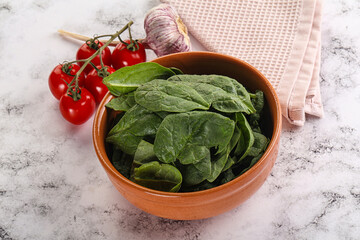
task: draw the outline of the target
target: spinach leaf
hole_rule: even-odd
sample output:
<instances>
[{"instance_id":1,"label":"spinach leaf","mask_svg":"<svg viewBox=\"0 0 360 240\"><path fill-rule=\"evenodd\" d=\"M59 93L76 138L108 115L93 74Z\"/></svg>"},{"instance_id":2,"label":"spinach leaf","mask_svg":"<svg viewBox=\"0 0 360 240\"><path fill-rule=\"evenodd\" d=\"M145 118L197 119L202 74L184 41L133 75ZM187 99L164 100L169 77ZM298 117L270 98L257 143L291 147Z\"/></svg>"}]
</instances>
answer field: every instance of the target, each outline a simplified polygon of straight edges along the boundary
<instances>
[{"instance_id":1,"label":"spinach leaf","mask_svg":"<svg viewBox=\"0 0 360 240\"><path fill-rule=\"evenodd\" d=\"M213 107L217 110L224 112L244 112L248 114L255 112L255 110L252 104L249 93L247 91L239 82L234 79L225 76L217 75L185 75L176 75L169 78L168 77L168 81L177 81L188 82L192 86L206 98L206 97L210 98Z\"/></svg>"},{"instance_id":2,"label":"spinach leaf","mask_svg":"<svg viewBox=\"0 0 360 240\"><path fill-rule=\"evenodd\" d=\"M141 140L135 152L134 157L133 163L136 165L142 165L142 164L156 160L157 160L157 158L154 152L153 148L153 144L143 140Z\"/></svg>"},{"instance_id":3,"label":"spinach leaf","mask_svg":"<svg viewBox=\"0 0 360 240\"><path fill-rule=\"evenodd\" d=\"M172 114L168 115L161 123L156 134L154 145L154 151L159 160L165 163L173 163L187 146L187 152L190 146L203 146L209 148L214 147L218 149L218 153L223 152L226 148L233 134L235 125L234 121L217 113L200 111L191 111L191 112ZM193 164L199 161L198 159L193 159Z\"/></svg>"},{"instance_id":4,"label":"spinach leaf","mask_svg":"<svg viewBox=\"0 0 360 240\"><path fill-rule=\"evenodd\" d=\"M187 82L204 83L212 85L220 88L229 93L232 93L237 94L237 89L235 86L233 81L228 77L220 75L196 75L185 74L181 75L176 75L168 78L169 81L182 81ZM242 85L235 80L235 84L240 86ZM247 91L245 90L247 94L248 95ZM249 99L250 101L250 97L249 95Z\"/></svg>"},{"instance_id":5,"label":"spinach leaf","mask_svg":"<svg viewBox=\"0 0 360 240\"><path fill-rule=\"evenodd\" d=\"M248 156L249 156L255 157L261 154L265 151L269 141L267 137L262 134L257 132L253 132L254 138L254 142L252 146L251 147L248 152Z\"/></svg>"},{"instance_id":6,"label":"spinach leaf","mask_svg":"<svg viewBox=\"0 0 360 240\"><path fill-rule=\"evenodd\" d=\"M220 181L221 184L224 184L231 181L232 180L236 178L236 175L233 173L232 169L229 169L223 173L223 176Z\"/></svg>"},{"instance_id":7,"label":"spinach leaf","mask_svg":"<svg viewBox=\"0 0 360 240\"><path fill-rule=\"evenodd\" d=\"M154 80L139 87L135 92L135 101L139 104L148 109L155 112L161 111L176 112L185 112L190 111L196 109L202 109L207 110L210 106L196 90L189 86L180 82L171 82L164 80Z\"/></svg>"},{"instance_id":8,"label":"spinach leaf","mask_svg":"<svg viewBox=\"0 0 360 240\"><path fill-rule=\"evenodd\" d=\"M141 85L154 79L165 79L176 74L170 69L162 66L156 63L150 62L144 62L146 63L141 63L131 66L121 68L103 79L103 82L107 87L112 94L116 96L120 96L121 94L133 91Z\"/></svg>"},{"instance_id":9,"label":"spinach leaf","mask_svg":"<svg viewBox=\"0 0 360 240\"><path fill-rule=\"evenodd\" d=\"M169 69L173 71L176 75L183 74L183 72L179 69L175 67L170 67Z\"/></svg>"},{"instance_id":10,"label":"spinach leaf","mask_svg":"<svg viewBox=\"0 0 360 240\"><path fill-rule=\"evenodd\" d=\"M111 162L116 170L120 173L127 178L131 177L130 176L131 169L132 163L132 158L131 156L124 153L120 150L116 148L114 148L111 160Z\"/></svg>"},{"instance_id":11,"label":"spinach leaf","mask_svg":"<svg viewBox=\"0 0 360 240\"><path fill-rule=\"evenodd\" d=\"M241 113L236 113L236 123L239 128L241 132L241 136L240 137L234 153L239 159L238 161L240 161L246 157L254 143L254 135L252 130L245 116Z\"/></svg>"},{"instance_id":12,"label":"spinach leaf","mask_svg":"<svg viewBox=\"0 0 360 240\"><path fill-rule=\"evenodd\" d=\"M210 159L210 149L205 146L201 146L197 145L187 144L179 154L178 157L180 163L184 165L191 164L196 164L196 163L201 161L205 158L209 156Z\"/></svg>"},{"instance_id":13,"label":"spinach leaf","mask_svg":"<svg viewBox=\"0 0 360 240\"><path fill-rule=\"evenodd\" d=\"M110 108L116 111L127 111L136 104L133 91L128 93L124 94L112 99L111 101L106 104L106 107Z\"/></svg>"},{"instance_id":14,"label":"spinach leaf","mask_svg":"<svg viewBox=\"0 0 360 240\"><path fill-rule=\"evenodd\" d=\"M263 110L265 103L264 93L261 91L257 90L255 93L255 98L252 98L251 100L253 105L257 112L251 115L253 119L259 121L261 117L261 114Z\"/></svg>"},{"instance_id":15,"label":"spinach leaf","mask_svg":"<svg viewBox=\"0 0 360 240\"><path fill-rule=\"evenodd\" d=\"M124 152L133 156L140 142L144 136L155 135L160 124L162 120L159 116L152 112L146 109L139 105L136 105L127 111L117 124L111 129L107 136L106 141L113 144L119 148Z\"/></svg>"},{"instance_id":16,"label":"spinach leaf","mask_svg":"<svg viewBox=\"0 0 360 240\"><path fill-rule=\"evenodd\" d=\"M223 169L222 170L223 172L227 170L233 166L237 161L235 157L233 156L231 156L229 155L225 165Z\"/></svg>"},{"instance_id":17,"label":"spinach leaf","mask_svg":"<svg viewBox=\"0 0 360 240\"><path fill-rule=\"evenodd\" d=\"M220 174L223 170L227 162L229 155L229 151L230 150L226 149L224 151L216 155L214 159L212 159L211 168L211 173L209 177L207 177L207 179L209 182L213 182Z\"/></svg>"},{"instance_id":18,"label":"spinach leaf","mask_svg":"<svg viewBox=\"0 0 360 240\"><path fill-rule=\"evenodd\" d=\"M188 185L189 186L198 184L202 182L208 178L211 174L211 169L212 171L211 164L211 160L210 151L206 151L206 156L196 163L194 164L187 165L182 173L183 174L183 178L184 184Z\"/></svg>"},{"instance_id":19,"label":"spinach leaf","mask_svg":"<svg viewBox=\"0 0 360 240\"><path fill-rule=\"evenodd\" d=\"M260 124L262 118L264 106L265 106L265 99L264 95L262 91L257 90L255 93L255 97L251 99L251 100L256 111L255 113L251 114L248 116L249 122L253 130L261 133L261 129Z\"/></svg>"},{"instance_id":20,"label":"spinach leaf","mask_svg":"<svg viewBox=\"0 0 360 240\"><path fill-rule=\"evenodd\" d=\"M227 113L240 112L247 112L249 111L248 107L244 104L243 100L233 93L226 92L226 91L216 86L209 84L205 83L187 82L183 82L196 90L208 103L210 103L213 108L221 112Z\"/></svg>"},{"instance_id":21,"label":"spinach leaf","mask_svg":"<svg viewBox=\"0 0 360 240\"><path fill-rule=\"evenodd\" d=\"M161 111L163 112L155 112L155 114L156 114L162 119L163 119L168 115L171 113L167 112Z\"/></svg>"},{"instance_id":22,"label":"spinach leaf","mask_svg":"<svg viewBox=\"0 0 360 240\"><path fill-rule=\"evenodd\" d=\"M252 147L250 149L247 155L242 161L238 161L237 165L234 165L233 170L233 172L236 172L236 176L239 176L251 168L262 156L267 147L269 140L267 137L262 134L257 132L253 132L254 136L254 143Z\"/></svg>"},{"instance_id":23,"label":"spinach leaf","mask_svg":"<svg viewBox=\"0 0 360 240\"><path fill-rule=\"evenodd\" d=\"M261 155L257 155L257 156L252 158L250 162L249 166L243 169L238 176L239 176L244 173L248 170L254 165L255 165L262 156L262 153Z\"/></svg>"},{"instance_id":24,"label":"spinach leaf","mask_svg":"<svg viewBox=\"0 0 360 240\"><path fill-rule=\"evenodd\" d=\"M234 129L233 135L229 143L228 148L229 152L231 152L236 146L242 134L241 135L241 131L239 127L238 128L238 123L237 121Z\"/></svg>"},{"instance_id":25,"label":"spinach leaf","mask_svg":"<svg viewBox=\"0 0 360 240\"><path fill-rule=\"evenodd\" d=\"M212 182L216 180L223 170L227 162L229 156L229 152L230 151L226 150L214 156L210 156L210 150L207 156L199 161L193 164L189 165L185 168L185 172L183 172L184 182L188 185L195 185L200 183L205 180Z\"/></svg>"},{"instance_id":26,"label":"spinach leaf","mask_svg":"<svg viewBox=\"0 0 360 240\"><path fill-rule=\"evenodd\" d=\"M163 191L176 192L180 189L182 181L182 176L179 170L175 167L171 165L167 164L161 164L157 161L153 161L148 163L143 164L139 167L134 169L134 172L132 178L134 182L142 186L157 190Z\"/></svg>"},{"instance_id":27,"label":"spinach leaf","mask_svg":"<svg viewBox=\"0 0 360 240\"><path fill-rule=\"evenodd\" d=\"M241 136L241 132L239 128L236 123L233 135L229 143L228 147L228 151L230 152L234 151L233 150L237 145L242 135ZM222 171L225 171L231 167L236 161L230 156L229 156L225 165Z\"/></svg>"}]
</instances>

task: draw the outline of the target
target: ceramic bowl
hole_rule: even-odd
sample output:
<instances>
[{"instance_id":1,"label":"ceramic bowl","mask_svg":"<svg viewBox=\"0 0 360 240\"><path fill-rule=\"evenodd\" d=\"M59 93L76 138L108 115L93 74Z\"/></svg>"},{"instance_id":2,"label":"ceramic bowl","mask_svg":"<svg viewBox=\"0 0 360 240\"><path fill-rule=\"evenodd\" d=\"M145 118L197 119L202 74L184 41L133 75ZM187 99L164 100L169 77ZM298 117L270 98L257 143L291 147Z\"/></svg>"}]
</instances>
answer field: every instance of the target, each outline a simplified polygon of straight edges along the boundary
<instances>
[{"instance_id":1,"label":"ceramic bowl","mask_svg":"<svg viewBox=\"0 0 360 240\"><path fill-rule=\"evenodd\" d=\"M105 104L111 100L112 96L108 93L101 102L95 116L93 126L93 141L96 153L101 164L105 170L111 182L122 195L131 203L144 211L157 216L170 219L183 220L203 219L218 215L236 207L251 197L261 186L269 175L277 157L278 153L282 120L279 101L273 88L267 79L256 69L247 63L236 58L220 54L208 52L188 52L168 55L158 58L152 61L167 67L176 67L189 74L218 74L228 76L236 79L252 92L258 89L264 92L267 103L268 112L266 114L268 124L267 127L268 135L272 137L267 149L259 161L245 173L233 180L227 183L211 189L196 192L180 193L171 193L154 190L143 187L129 180L119 173L112 165L106 153L106 147L105 138L109 130L109 126L114 114L110 110L106 109Z\"/></svg>"}]
</instances>

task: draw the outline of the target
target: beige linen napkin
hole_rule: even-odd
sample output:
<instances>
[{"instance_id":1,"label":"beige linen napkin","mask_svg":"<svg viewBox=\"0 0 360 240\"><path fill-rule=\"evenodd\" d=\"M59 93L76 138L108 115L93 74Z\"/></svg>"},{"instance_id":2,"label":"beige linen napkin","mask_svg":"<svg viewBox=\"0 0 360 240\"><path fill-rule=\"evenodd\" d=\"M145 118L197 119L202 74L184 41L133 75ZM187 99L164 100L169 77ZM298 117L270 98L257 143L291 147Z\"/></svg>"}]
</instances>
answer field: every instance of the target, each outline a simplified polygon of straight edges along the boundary
<instances>
[{"instance_id":1,"label":"beige linen napkin","mask_svg":"<svg viewBox=\"0 0 360 240\"><path fill-rule=\"evenodd\" d=\"M305 113L319 117L323 115L319 83L320 55L320 29L322 9L322 0L196 0L161 0L165 3L169 3L175 8L193 36L208 50L234 56L249 63L261 71L272 84L276 91L280 100L283 115L294 125L302 126L305 121Z\"/></svg>"}]
</instances>

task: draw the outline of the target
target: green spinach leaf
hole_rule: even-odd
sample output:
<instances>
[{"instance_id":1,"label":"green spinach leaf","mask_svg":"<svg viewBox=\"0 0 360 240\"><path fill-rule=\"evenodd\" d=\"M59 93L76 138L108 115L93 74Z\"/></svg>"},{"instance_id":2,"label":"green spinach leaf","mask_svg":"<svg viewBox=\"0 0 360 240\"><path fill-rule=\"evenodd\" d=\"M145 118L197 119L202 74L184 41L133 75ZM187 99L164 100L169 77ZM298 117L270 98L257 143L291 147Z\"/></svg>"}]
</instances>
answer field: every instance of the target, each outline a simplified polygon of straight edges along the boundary
<instances>
[{"instance_id":1,"label":"green spinach leaf","mask_svg":"<svg viewBox=\"0 0 360 240\"><path fill-rule=\"evenodd\" d=\"M127 178L130 178L130 175L132 163L132 156L126 154L121 151L120 149L114 148L112 156L111 161L115 169L120 173Z\"/></svg>"},{"instance_id":2,"label":"green spinach leaf","mask_svg":"<svg viewBox=\"0 0 360 240\"><path fill-rule=\"evenodd\" d=\"M252 104L249 93L246 90L239 82L234 79L225 76L217 75L185 75L176 75L169 78L168 81L175 81L186 82L190 85L194 87L199 93L202 93L203 97L212 103L212 107L219 111L226 112L244 112L248 114L255 112L255 110Z\"/></svg>"},{"instance_id":3,"label":"green spinach leaf","mask_svg":"<svg viewBox=\"0 0 360 240\"><path fill-rule=\"evenodd\" d=\"M230 169L226 170L223 174L223 176L220 181L221 184L224 184L231 181L232 180L236 178L236 176L233 172L232 169Z\"/></svg>"},{"instance_id":4,"label":"green spinach leaf","mask_svg":"<svg viewBox=\"0 0 360 240\"><path fill-rule=\"evenodd\" d=\"M262 91L257 90L255 93L255 97L251 99L251 100L256 111L255 113L251 114L248 116L249 122L253 130L258 132L261 133L261 129L260 125L263 113L263 111L265 104L265 99L264 95Z\"/></svg>"},{"instance_id":5,"label":"green spinach leaf","mask_svg":"<svg viewBox=\"0 0 360 240\"><path fill-rule=\"evenodd\" d=\"M196 163L201 161L205 158L209 156L210 158L210 152L209 148L205 146L201 146L197 145L187 144L179 154L178 157L180 163L184 165L191 164L196 164Z\"/></svg>"},{"instance_id":6,"label":"green spinach leaf","mask_svg":"<svg viewBox=\"0 0 360 240\"><path fill-rule=\"evenodd\" d=\"M171 82L164 80L154 80L141 86L135 91L135 101L139 104L148 109L155 112L161 111L176 112L185 112L190 111L196 109L202 109L207 110L210 106L196 90L189 86L183 83L179 82Z\"/></svg>"},{"instance_id":7,"label":"green spinach leaf","mask_svg":"<svg viewBox=\"0 0 360 240\"><path fill-rule=\"evenodd\" d=\"M241 136L240 137L234 153L238 158L239 160L237 161L240 161L246 157L254 143L254 135L252 130L245 116L241 113L236 113L236 123L241 132Z\"/></svg>"},{"instance_id":8,"label":"green spinach leaf","mask_svg":"<svg viewBox=\"0 0 360 240\"><path fill-rule=\"evenodd\" d=\"M146 63L141 63L131 66L121 68L103 79L103 83L106 85L109 90L113 95L118 96L124 93L130 92L134 90L141 85L154 79L166 79L171 76L175 75L174 71L168 68L162 66L156 63L150 62L144 62Z\"/></svg>"},{"instance_id":9,"label":"green spinach leaf","mask_svg":"<svg viewBox=\"0 0 360 240\"><path fill-rule=\"evenodd\" d=\"M218 153L223 152L226 148L233 134L235 125L234 121L217 113L200 111L190 111L192 112L181 113L168 115L161 123L156 134L154 145L154 150L159 160L165 163L173 163L175 161L185 148L189 151L189 146L204 146L208 148L215 147L218 149ZM193 163L199 162L194 158Z\"/></svg>"},{"instance_id":10,"label":"green spinach leaf","mask_svg":"<svg viewBox=\"0 0 360 240\"><path fill-rule=\"evenodd\" d=\"M113 144L119 148L124 152L133 156L140 142L144 136L155 135L160 124L163 120L159 116L152 112L146 109L139 105L136 105L127 111L117 124L111 129L107 136L106 141Z\"/></svg>"},{"instance_id":11,"label":"green spinach leaf","mask_svg":"<svg viewBox=\"0 0 360 240\"><path fill-rule=\"evenodd\" d=\"M153 148L153 144L150 143L144 140L141 140L135 152L134 157L133 163L136 165L142 165L142 164L157 160L157 158L154 152Z\"/></svg>"},{"instance_id":12,"label":"green spinach leaf","mask_svg":"<svg viewBox=\"0 0 360 240\"><path fill-rule=\"evenodd\" d=\"M179 170L175 167L171 165L167 164L161 164L157 161L153 161L148 163L143 164L139 167L134 169L134 173L132 177L133 181L138 184L142 186L161 191L176 192L180 189L182 181L182 176Z\"/></svg>"},{"instance_id":13,"label":"green spinach leaf","mask_svg":"<svg viewBox=\"0 0 360 240\"><path fill-rule=\"evenodd\" d=\"M155 112L155 114L156 114L162 119L164 119L167 115L171 114L171 113L163 111L159 112Z\"/></svg>"},{"instance_id":14,"label":"green spinach leaf","mask_svg":"<svg viewBox=\"0 0 360 240\"><path fill-rule=\"evenodd\" d=\"M257 132L253 132L254 138L254 142L250 149L249 148L248 155L254 157L255 157L261 154L265 151L269 141L267 137L262 134Z\"/></svg>"},{"instance_id":15,"label":"green spinach leaf","mask_svg":"<svg viewBox=\"0 0 360 240\"><path fill-rule=\"evenodd\" d=\"M136 104L133 91L128 93L124 94L112 99L111 101L106 104L106 107L110 108L116 111L127 111Z\"/></svg>"},{"instance_id":16,"label":"green spinach leaf","mask_svg":"<svg viewBox=\"0 0 360 240\"><path fill-rule=\"evenodd\" d=\"M211 167L211 160L210 151L207 149L206 155L201 160L194 164L186 165L184 171L182 172L183 176L183 180L185 185L189 186L198 184L210 177L212 168Z\"/></svg>"},{"instance_id":17,"label":"green spinach leaf","mask_svg":"<svg viewBox=\"0 0 360 240\"><path fill-rule=\"evenodd\" d=\"M254 143L250 149L247 155L243 160L238 162L237 166L234 167L235 171L239 174L236 175L239 176L248 170L254 165L256 164L259 159L263 156L264 152L266 149L269 142L268 138L262 134L257 132L253 132L254 136Z\"/></svg>"},{"instance_id":18,"label":"green spinach leaf","mask_svg":"<svg viewBox=\"0 0 360 240\"><path fill-rule=\"evenodd\" d=\"M233 135L229 143L228 147L228 151L230 152L234 151L233 150L237 145L242 135L241 136L241 132L239 128L236 123ZM233 157L229 156L225 165L222 171L225 171L231 167L236 161L235 162Z\"/></svg>"},{"instance_id":19,"label":"green spinach leaf","mask_svg":"<svg viewBox=\"0 0 360 240\"><path fill-rule=\"evenodd\" d=\"M228 149L224 151L213 156L207 155L206 157L195 163L187 166L185 169L186 170L183 174L184 178L184 182L188 185L195 185L200 183L205 180L209 182L214 182L222 172L227 162L229 155Z\"/></svg>"},{"instance_id":20,"label":"green spinach leaf","mask_svg":"<svg viewBox=\"0 0 360 240\"><path fill-rule=\"evenodd\" d=\"M216 155L214 159L212 159L211 166L211 173L209 177L207 177L207 179L210 183L211 182L215 181L218 176L220 175L224 168L227 162L229 155L229 151L230 150L226 149L220 153Z\"/></svg>"},{"instance_id":21,"label":"green spinach leaf","mask_svg":"<svg viewBox=\"0 0 360 240\"><path fill-rule=\"evenodd\" d=\"M179 69L175 67L170 67L169 69L171 70L177 75L183 74L183 72Z\"/></svg>"},{"instance_id":22,"label":"green spinach leaf","mask_svg":"<svg viewBox=\"0 0 360 240\"><path fill-rule=\"evenodd\" d=\"M248 167L244 168L240 173L239 176L247 171L254 165L259 161L262 156L263 155L259 155L257 156L252 158Z\"/></svg>"}]
</instances>

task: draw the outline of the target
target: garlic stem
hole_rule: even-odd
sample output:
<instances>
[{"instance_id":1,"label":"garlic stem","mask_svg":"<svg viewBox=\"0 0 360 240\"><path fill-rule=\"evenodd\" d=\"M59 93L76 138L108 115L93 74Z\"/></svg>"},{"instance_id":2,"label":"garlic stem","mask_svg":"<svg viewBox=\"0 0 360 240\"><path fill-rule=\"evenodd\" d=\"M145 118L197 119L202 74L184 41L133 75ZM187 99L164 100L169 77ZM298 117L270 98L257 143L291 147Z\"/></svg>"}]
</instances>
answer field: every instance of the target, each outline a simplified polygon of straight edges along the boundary
<instances>
[{"instance_id":1,"label":"garlic stem","mask_svg":"<svg viewBox=\"0 0 360 240\"><path fill-rule=\"evenodd\" d=\"M57 31L62 35L62 36L67 37L74 39L84 41L86 41L92 38L82 35L70 32L61 29ZM108 45L113 46L115 46L121 42L119 41L113 41ZM100 42L105 43L107 42L107 40L101 39L99 39Z\"/></svg>"}]
</instances>

